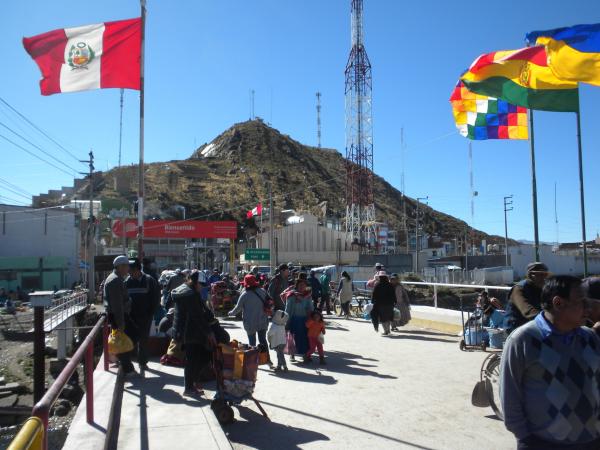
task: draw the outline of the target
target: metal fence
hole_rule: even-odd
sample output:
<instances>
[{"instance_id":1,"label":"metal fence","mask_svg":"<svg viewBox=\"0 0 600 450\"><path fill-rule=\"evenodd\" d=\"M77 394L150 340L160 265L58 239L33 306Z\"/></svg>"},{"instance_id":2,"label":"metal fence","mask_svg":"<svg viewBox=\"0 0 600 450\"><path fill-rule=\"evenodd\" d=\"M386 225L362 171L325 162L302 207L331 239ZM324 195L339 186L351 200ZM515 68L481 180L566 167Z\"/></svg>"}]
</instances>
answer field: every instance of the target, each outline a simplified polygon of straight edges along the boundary
<instances>
[{"instance_id":1,"label":"metal fence","mask_svg":"<svg viewBox=\"0 0 600 450\"><path fill-rule=\"evenodd\" d=\"M44 328L46 332L54 330L57 326L61 324L78 312L85 309L88 303L88 290L81 290L65 296L52 300L52 304L44 312Z\"/></svg>"}]
</instances>

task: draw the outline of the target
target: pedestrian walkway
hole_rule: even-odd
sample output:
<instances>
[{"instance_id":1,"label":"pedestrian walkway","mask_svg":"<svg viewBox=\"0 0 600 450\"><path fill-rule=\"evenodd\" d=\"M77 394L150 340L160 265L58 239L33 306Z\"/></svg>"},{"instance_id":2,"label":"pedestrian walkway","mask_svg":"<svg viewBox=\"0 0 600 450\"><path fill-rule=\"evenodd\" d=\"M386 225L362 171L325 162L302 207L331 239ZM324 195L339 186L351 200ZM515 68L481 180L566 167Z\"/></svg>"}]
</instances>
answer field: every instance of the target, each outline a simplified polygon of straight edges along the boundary
<instances>
[{"instance_id":1,"label":"pedestrian walkway","mask_svg":"<svg viewBox=\"0 0 600 450\"><path fill-rule=\"evenodd\" d=\"M409 326L387 338L375 333L369 321L347 320L330 317L325 340L326 366L318 366L316 356L312 365L293 364L287 374L275 374L264 366L260 367L255 395L269 415L271 421L266 421L252 402L246 402L236 409L236 422L224 428L234 449L357 449L378 448L399 449L478 450L483 449L506 450L516 448L514 439L490 408L476 408L471 405L471 394L486 354L479 352L463 352L459 349L457 336ZM232 337L246 342L247 338L236 322L225 322Z\"/></svg>"},{"instance_id":2,"label":"pedestrian walkway","mask_svg":"<svg viewBox=\"0 0 600 450\"><path fill-rule=\"evenodd\" d=\"M117 449L122 450L185 449L231 449L231 446L210 407L210 402L206 400L185 399L181 397L183 382L183 369L163 366L155 362L151 362L145 376L125 382L122 401ZM114 372L104 372L99 364L95 374L95 425L87 425L85 418L85 397L71 425L67 440L63 449L70 450L103 449L114 385L116 377Z\"/></svg>"}]
</instances>

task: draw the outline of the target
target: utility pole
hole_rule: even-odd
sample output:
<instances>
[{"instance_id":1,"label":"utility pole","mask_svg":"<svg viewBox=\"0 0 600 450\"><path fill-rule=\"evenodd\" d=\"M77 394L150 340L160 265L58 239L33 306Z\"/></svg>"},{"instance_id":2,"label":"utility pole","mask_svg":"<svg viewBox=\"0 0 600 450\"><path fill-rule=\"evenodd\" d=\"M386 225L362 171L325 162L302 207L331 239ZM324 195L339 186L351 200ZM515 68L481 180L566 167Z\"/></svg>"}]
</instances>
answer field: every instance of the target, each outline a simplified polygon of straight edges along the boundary
<instances>
[{"instance_id":1,"label":"utility pole","mask_svg":"<svg viewBox=\"0 0 600 450\"><path fill-rule=\"evenodd\" d=\"M416 228L415 233L416 237L415 248L415 273L419 274L418 273L419 253L419 211L420 201L423 200L427 201L428 200L428 196L424 197L419 197L416 199L417 201L416 216L415 220L416 222Z\"/></svg>"},{"instance_id":2,"label":"utility pole","mask_svg":"<svg viewBox=\"0 0 600 450\"><path fill-rule=\"evenodd\" d=\"M406 203L405 186L405 148L403 128L402 126L401 131L401 163L402 167L401 176L401 191L402 195L403 215L403 225L405 233L406 243L406 253L409 254L409 235L407 223Z\"/></svg>"},{"instance_id":3,"label":"utility pole","mask_svg":"<svg viewBox=\"0 0 600 450\"><path fill-rule=\"evenodd\" d=\"M511 196L505 196L504 199L504 211L505 233L505 250L506 266L509 266L508 245L507 221L507 212L513 210L513 207L511 206L513 203L512 201L513 195L509 195Z\"/></svg>"},{"instance_id":4,"label":"utility pole","mask_svg":"<svg viewBox=\"0 0 600 450\"><path fill-rule=\"evenodd\" d=\"M89 160L80 160L80 162L89 164L89 172L88 174L81 172L81 174L88 175L89 179L89 205L88 226L86 232L86 242L89 238L88 253L89 257L88 268L88 299L89 303L93 303L95 299L95 275L94 258L96 250L95 241L95 218L93 212L93 184L94 158L93 151L90 150L89 154Z\"/></svg>"},{"instance_id":5,"label":"utility pole","mask_svg":"<svg viewBox=\"0 0 600 450\"><path fill-rule=\"evenodd\" d=\"M254 101L255 103L255 91L256 90L252 89L250 91L250 120L254 120L255 116Z\"/></svg>"},{"instance_id":6,"label":"utility pole","mask_svg":"<svg viewBox=\"0 0 600 450\"><path fill-rule=\"evenodd\" d=\"M320 117L321 109L321 94L322 93L318 92L316 93L317 103L316 109L317 113L317 136L318 148L321 148L321 115Z\"/></svg>"}]
</instances>

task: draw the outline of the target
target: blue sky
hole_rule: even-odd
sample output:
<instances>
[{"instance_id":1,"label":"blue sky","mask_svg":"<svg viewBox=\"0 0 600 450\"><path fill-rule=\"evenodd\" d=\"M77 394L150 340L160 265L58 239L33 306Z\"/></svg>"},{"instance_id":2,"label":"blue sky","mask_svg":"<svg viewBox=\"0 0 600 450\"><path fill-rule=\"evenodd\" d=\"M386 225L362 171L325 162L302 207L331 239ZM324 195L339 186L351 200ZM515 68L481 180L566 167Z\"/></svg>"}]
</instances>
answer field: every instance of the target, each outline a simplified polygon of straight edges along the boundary
<instances>
[{"instance_id":1,"label":"blue sky","mask_svg":"<svg viewBox=\"0 0 600 450\"><path fill-rule=\"evenodd\" d=\"M315 91L322 92L322 145L344 151L344 70L350 46L350 0L289 0L167 1L148 0L146 55L146 161L156 161L187 158L198 147L233 124L249 118L249 89L255 89L255 113L283 132L304 143L316 145ZM406 191L409 196L429 197L430 206L470 222L470 195L467 151L469 142L455 132L448 96L459 75L480 53L523 47L525 31L600 21L599 11L594 1L571 0L567 9L560 0L481 2L474 6L441 0L419 2L365 0L365 44L373 66L374 171L399 188L401 175L400 129L404 128L406 151ZM0 54L5 64L0 72L0 96L83 160L91 147L95 151L98 170L116 166L118 152L119 90L102 90L42 97L38 92L39 69L21 47L21 38L60 28L139 16L139 3L133 0L75 1L28 1L6 3L0 16ZM509 217L509 236L517 238L533 239L528 141L482 141L473 143L475 188L479 193L475 203L474 226L490 233L504 235L503 196L514 194L514 210ZM540 112L535 115L541 240L556 241L554 218L554 186L557 182L560 241L575 241L581 239L575 118L573 114ZM600 188L600 177L594 176L600 163L600 88L581 85L582 128L586 182L588 238L600 231L600 210L595 206ZM33 194L73 183L71 177L0 140L2 178ZM138 92L125 92L123 162L137 162L138 124ZM77 170L86 171L85 167L22 125L0 105L0 120ZM0 186L0 201L8 202L7 197L26 201Z\"/></svg>"}]
</instances>

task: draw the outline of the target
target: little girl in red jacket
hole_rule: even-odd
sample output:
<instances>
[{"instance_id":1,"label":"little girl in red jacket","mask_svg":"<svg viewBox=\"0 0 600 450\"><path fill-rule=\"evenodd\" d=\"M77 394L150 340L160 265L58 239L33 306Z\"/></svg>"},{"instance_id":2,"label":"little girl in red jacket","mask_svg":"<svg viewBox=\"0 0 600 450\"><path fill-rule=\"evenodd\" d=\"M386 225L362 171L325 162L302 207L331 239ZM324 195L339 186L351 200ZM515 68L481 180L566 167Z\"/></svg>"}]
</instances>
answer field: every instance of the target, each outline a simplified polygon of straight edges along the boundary
<instances>
[{"instance_id":1,"label":"little girl in red jacket","mask_svg":"<svg viewBox=\"0 0 600 450\"><path fill-rule=\"evenodd\" d=\"M325 324L321 313L317 311L313 311L306 323L308 337L309 343L308 350L304 358L304 362L307 363L312 362L311 357L315 350L318 350L321 365L326 364L324 356L323 344L320 336L325 334Z\"/></svg>"}]
</instances>

